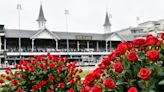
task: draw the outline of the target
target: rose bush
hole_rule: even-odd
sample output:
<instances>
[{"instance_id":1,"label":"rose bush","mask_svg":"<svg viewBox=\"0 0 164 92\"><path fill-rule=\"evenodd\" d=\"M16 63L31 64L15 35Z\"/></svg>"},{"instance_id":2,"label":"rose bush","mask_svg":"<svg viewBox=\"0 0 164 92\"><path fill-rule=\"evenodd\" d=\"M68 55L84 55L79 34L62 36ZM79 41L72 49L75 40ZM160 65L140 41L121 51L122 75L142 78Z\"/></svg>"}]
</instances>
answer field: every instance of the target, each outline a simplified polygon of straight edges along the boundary
<instances>
[{"instance_id":1,"label":"rose bush","mask_svg":"<svg viewBox=\"0 0 164 92\"><path fill-rule=\"evenodd\" d=\"M147 35L147 37L145 38L137 38L132 42L122 42L122 43L118 45L117 49L112 52L109 56L105 57L95 70L91 73L86 76L83 82L83 87L80 92L92 92L93 89L99 91L94 91L97 92L106 92L110 91L115 92L148 92L152 91L153 92L157 92L157 91L161 92L158 84L164 79L164 69L163 65L164 57L164 33L162 33L160 38L158 38L152 35Z\"/></svg>"},{"instance_id":2,"label":"rose bush","mask_svg":"<svg viewBox=\"0 0 164 92\"><path fill-rule=\"evenodd\" d=\"M69 92L77 92L80 90L81 82L81 78L79 75L80 72L82 72L82 70L76 68L76 63L71 63L67 58L53 55L51 55L48 53L47 55L43 55L39 56L31 57L29 61L23 60L20 61L20 65L16 65L16 69L17 67L18 71L14 72L11 71L11 68L7 68L6 73L6 75L3 74L0 76L7 80L8 84L1 88L2 90L0 91L5 92L47 92L63 92L67 90ZM0 79L0 83L4 83L4 79Z\"/></svg>"}]
</instances>

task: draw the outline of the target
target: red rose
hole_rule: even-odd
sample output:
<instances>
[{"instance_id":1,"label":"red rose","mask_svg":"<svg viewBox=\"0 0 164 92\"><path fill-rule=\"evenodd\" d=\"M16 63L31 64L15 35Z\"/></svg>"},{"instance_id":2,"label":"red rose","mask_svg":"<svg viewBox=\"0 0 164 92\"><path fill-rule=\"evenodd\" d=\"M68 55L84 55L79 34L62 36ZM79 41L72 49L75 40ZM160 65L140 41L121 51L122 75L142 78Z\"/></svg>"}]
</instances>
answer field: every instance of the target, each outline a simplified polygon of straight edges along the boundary
<instances>
[{"instance_id":1,"label":"red rose","mask_svg":"<svg viewBox=\"0 0 164 92\"><path fill-rule=\"evenodd\" d=\"M4 81L3 79L0 79L0 82L1 84L5 82Z\"/></svg>"},{"instance_id":2,"label":"red rose","mask_svg":"<svg viewBox=\"0 0 164 92\"><path fill-rule=\"evenodd\" d=\"M33 67L31 67L30 70L31 73L35 72L35 68Z\"/></svg>"},{"instance_id":3,"label":"red rose","mask_svg":"<svg viewBox=\"0 0 164 92\"><path fill-rule=\"evenodd\" d=\"M37 85L33 85L32 88L33 90L37 90L41 87L40 84L35 84Z\"/></svg>"},{"instance_id":4,"label":"red rose","mask_svg":"<svg viewBox=\"0 0 164 92\"><path fill-rule=\"evenodd\" d=\"M130 52L128 55L128 60L131 60L129 61L134 62L138 60L138 54L135 52Z\"/></svg>"},{"instance_id":5,"label":"red rose","mask_svg":"<svg viewBox=\"0 0 164 92\"><path fill-rule=\"evenodd\" d=\"M153 36L148 36L146 40L147 45L156 45L158 41L158 38Z\"/></svg>"},{"instance_id":6,"label":"red rose","mask_svg":"<svg viewBox=\"0 0 164 92\"><path fill-rule=\"evenodd\" d=\"M147 58L152 61L155 62L159 60L160 55L159 50L150 50L152 51L148 51L146 54Z\"/></svg>"},{"instance_id":7,"label":"red rose","mask_svg":"<svg viewBox=\"0 0 164 92\"><path fill-rule=\"evenodd\" d=\"M125 54L127 49L126 50L126 46L122 45L119 45L116 50L117 50L117 54L118 52L120 56L121 55Z\"/></svg>"},{"instance_id":8,"label":"red rose","mask_svg":"<svg viewBox=\"0 0 164 92\"><path fill-rule=\"evenodd\" d=\"M76 83L74 79L72 77L69 81L70 84L75 85Z\"/></svg>"},{"instance_id":9,"label":"red rose","mask_svg":"<svg viewBox=\"0 0 164 92\"><path fill-rule=\"evenodd\" d=\"M64 88L65 86L65 84L63 83L58 84L60 85L60 88Z\"/></svg>"},{"instance_id":10,"label":"red rose","mask_svg":"<svg viewBox=\"0 0 164 92\"><path fill-rule=\"evenodd\" d=\"M146 68L143 68L139 71L138 76L138 77L142 78L144 80L149 80L151 76L151 72L150 69Z\"/></svg>"},{"instance_id":11,"label":"red rose","mask_svg":"<svg viewBox=\"0 0 164 92\"><path fill-rule=\"evenodd\" d=\"M75 92L73 88L71 88L67 91L70 92Z\"/></svg>"},{"instance_id":12,"label":"red rose","mask_svg":"<svg viewBox=\"0 0 164 92\"><path fill-rule=\"evenodd\" d=\"M115 84L113 80L110 78L106 78L108 79L104 80L103 85L108 88L110 89L114 89L115 88Z\"/></svg>"},{"instance_id":13,"label":"red rose","mask_svg":"<svg viewBox=\"0 0 164 92\"><path fill-rule=\"evenodd\" d=\"M54 88L57 88L59 86L56 84L54 84Z\"/></svg>"},{"instance_id":14,"label":"red rose","mask_svg":"<svg viewBox=\"0 0 164 92\"><path fill-rule=\"evenodd\" d=\"M113 67L115 70L115 72L120 73L123 71L123 67L121 63L122 62L116 62L113 66Z\"/></svg>"},{"instance_id":15,"label":"red rose","mask_svg":"<svg viewBox=\"0 0 164 92\"><path fill-rule=\"evenodd\" d=\"M144 41L146 40L142 38L138 38L134 40L133 43L135 45L144 45L146 41Z\"/></svg>"},{"instance_id":16,"label":"red rose","mask_svg":"<svg viewBox=\"0 0 164 92\"><path fill-rule=\"evenodd\" d=\"M108 56L112 62L113 61L117 58L115 57L117 57L115 52L113 52Z\"/></svg>"},{"instance_id":17,"label":"red rose","mask_svg":"<svg viewBox=\"0 0 164 92\"><path fill-rule=\"evenodd\" d=\"M7 80L11 80L11 77L9 76L6 77Z\"/></svg>"},{"instance_id":18,"label":"red rose","mask_svg":"<svg viewBox=\"0 0 164 92\"><path fill-rule=\"evenodd\" d=\"M62 66L58 67L58 72L62 72L63 70Z\"/></svg>"},{"instance_id":19,"label":"red rose","mask_svg":"<svg viewBox=\"0 0 164 92\"><path fill-rule=\"evenodd\" d=\"M54 80L54 76L49 76L49 80L48 78L49 81Z\"/></svg>"},{"instance_id":20,"label":"red rose","mask_svg":"<svg viewBox=\"0 0 164 92\"><path fill-rule=\"evenodd\" d=\"M39 64L40 68L44 69L44 65L45 64L41 63Z\"/></svg>"},{"instance_id":21,"label":"red rose","mask_svg":"<svg viewBox=\"0 0 164 92\"><path fill-rule=\"evenodd\" d=\"M160 46L161 46L162 42L162 40L158 40L157 44L155 45Z\"/></svg>"},{"instance_id":22,"label":"red rose","mask_svg":"<svg viewBox=\"0 0 164 92\"><path fill-rule=\"evenodd\" d=\"M1 74L1 77L5 77L5 74Z\"/></svg>"},{"instance_id":23,"label":"red rose","mask_svg":"<svg viewBox=\"0 0 164 92\"><path fill-rule=\"evenodd\" d=\"M48 81L43 80L39 83L41 86L45 86L47 82Z\"/></svg>"},{"instance_id":24,"label":"red rose","mask_svg":"<svg viewBox=\"0 0 164 92\"><path fill-rule=\"evenodd\" d=\"M164 33L161 33L161 37L163 41L164 39Z\"/></svg>"},{"instance_id":25,"label":"red rose","mask_svg":"<svg viewBox=\"0 0 164 92\"><path fill-rule=\"evenodd\" d=\"M56 64L54 63L50 63L49 67L50 65L50 68L55 68Z\"/></svg>"},{"instance_id":26,"label":"red rose","mask_svg":"<svg viewBox=\"0 0 164 92\"><path fill-rule=\"evenodd\" d=\"M18 80L14 79L13 81L12 79L12 85L14 85L14 86L18 84Z\"/></svg>"},{"instance_id":27,"label":"red rose","mask_svg":"<svg viewBox=\"0 0 164 92\"><path fill-rule=\"evenodd\" d=\"M102 88L100 87L96 84L97 85L93 85L95 86L91 89L91 92L102 92Z\"/></svg>"},{"instance_id":28,"label":"red rose","mask_svg":"<svg viewBox=\"0 0 164 92\"><path fill-rule=\"evenodd\" d=\"M138 92L138 91L136 87L133 87L129 88L128 92Z\"/></svg>"},{"instance_id":29,"label":"red rose","mask_svg":"<svg viewBox=\"0 0 164 92\"><path fill-rule=\"evenodd\" d=\"M85 86L86 85L89 85L93 83L94 81L94 75L92 73L87 75L86 76L83 82Z\"/></svg>"},{"instance_id":30,"label":"red rose","mask_svg":"<svg viewBox=\"0 0 164 92\"><path fill-rule=\"evenodd\" d=\"M18 88L17 92L23 92L22 88Z\"/></svg>"},{"instance_id":31,"label":"red rose","mask_svg":"<svg viewBox=\"0 0 164 92\"><path fill-rule=\"evenodd\" d=\"M49 92L53 92L55 91L51 89L49 90L47 91Z\"/></svg>"},{"instance_id":32,"label":"red rose","mask_svg":"<svg viewBox=\"0 0 164 92\"><path fill-rule=\"evenodd\" d=\"M103 59L102 62L105 66L107 66L111 64L110 58L108 57L107 57Z\"/></svg>"}]
</instances>

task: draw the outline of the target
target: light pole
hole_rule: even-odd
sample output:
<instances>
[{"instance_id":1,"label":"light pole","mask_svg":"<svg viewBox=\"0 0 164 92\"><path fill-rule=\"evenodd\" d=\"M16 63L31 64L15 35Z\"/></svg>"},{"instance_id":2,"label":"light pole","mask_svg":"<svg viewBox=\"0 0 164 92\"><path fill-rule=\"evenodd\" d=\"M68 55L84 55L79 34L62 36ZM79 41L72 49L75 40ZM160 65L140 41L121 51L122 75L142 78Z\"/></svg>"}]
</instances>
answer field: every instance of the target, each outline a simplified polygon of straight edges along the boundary
<instances>
[{"instance_id":1,"label":"light pole","mask_svg":"<svg viewBox=\"0 0 164 92\"><path fill-rule=\"evenodd\" d=\"M16 10L17 8L18 11L18 24L19 36L19 55L21 59L21 54L20 56L21 52L21 39L20 35L21 37L20 26L20 12L22 9L20 2L19 4L18 2Z\"/></svg>"},{"instance_id":2,"label":"light pole","mask_svg":"<svg viewBox=\"0 0 164 92\"><path fill-rule=\"evenodd\" d=\"M68 34L68 17L69 11L67 10L65 10L65 14L66 22L66 28L67 36L66 40L67 46L67 56L69 53L69 47Z\"/></svg>"},{"instance_id":3,"label":"light pole","mask_svg":"<svg viewBox=\"0 0 164 92\"><path fill-rule=\"evenodd\" d=\"M155 35L158 36L157 30L158 32L160 24L161 23L155 23L154 25L155 29L154 32L155 30Z\"/></svg>"}]
</instances>

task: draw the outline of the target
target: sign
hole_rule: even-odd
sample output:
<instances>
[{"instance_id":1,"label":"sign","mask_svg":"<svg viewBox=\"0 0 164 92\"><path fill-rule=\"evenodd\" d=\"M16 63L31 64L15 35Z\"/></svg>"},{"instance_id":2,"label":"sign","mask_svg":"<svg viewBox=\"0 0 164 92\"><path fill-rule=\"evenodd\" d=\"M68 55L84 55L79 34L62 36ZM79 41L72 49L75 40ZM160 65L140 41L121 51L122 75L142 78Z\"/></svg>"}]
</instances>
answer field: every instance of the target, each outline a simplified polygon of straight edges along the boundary
<instances>
[{"instance_id":1,"label":"sign","mask_svg":"<svg viewBox=\"0 0 164 92\"><path fill-rule=\"evenodd\" d=\"M85 36L81 35L77 35L74 37L78 40L92 40L92 36Z\"/></svg>"}]
</instances>

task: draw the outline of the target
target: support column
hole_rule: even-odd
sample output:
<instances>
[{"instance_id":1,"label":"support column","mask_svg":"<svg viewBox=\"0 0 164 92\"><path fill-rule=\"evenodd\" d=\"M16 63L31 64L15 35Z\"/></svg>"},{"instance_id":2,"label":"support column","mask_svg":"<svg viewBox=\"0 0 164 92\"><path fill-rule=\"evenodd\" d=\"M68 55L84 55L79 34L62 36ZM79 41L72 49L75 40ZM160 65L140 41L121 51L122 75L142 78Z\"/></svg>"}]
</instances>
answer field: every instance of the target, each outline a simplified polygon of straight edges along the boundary
<instances>
[{"instance_id":1,"label":"support column","mask_svg":"<svg viewBox=\"0 0 164 92\"><path fill-rule=\"evenodd\" d=\"M32 39L32 53L34 50L34 39Z\"/></svg>"},{"instance_id":2,"label":"support column","mask_svg":"<svg viewBox=\"0 0 164 92\"><path fill-rule=\"evenodd\" d=\"M108 52L108 41L106 41L106 52Z\"/></svg>"},{"instance_id":3,"label":"support column","mask_svg":"<svg viewBox=\"0 0 164 92\"><path fill-rule=\"evenodd\" d=\"M77 43L77 51L79 51L79 45L80 45L78 40Z\"/></svg>"},{"instance_id":4,"label":"support column","mask_svg":"<svg viewBox=\"0 0 164 92\"><path fill-rule=\"evenodd\" d=\"M87 48L89 51L89 41L87 41Z\"/></svg>"},{"instance_id":5,"label":"support column","mask_svg":"<svg viewBox=\"0 0 164 92\"><path fill-rule=\"evenodd\" d=\"M97 40L97 53L99 50L99 42Z\"/></svg>"},{"instance_id":6,"label":"support column","mask_svg":"<svg viewBox=\"0 0 164 92\"><path fill-rule=\"evenodd\" d=\"M4 38L4 49L6 52L6 38Z\"/></svg>"},{"instance_id":7,"label":"support column","mask_svg":"<svg viewBox=\"0 0 164 92\"><path fill-rule=\"evenodd\" d=\"M67 54L69 51L69 40L67 38Z\"/></svg>"},{"instance_id":8,"label":"support column","mask_svg":"<svg viewBox=\"0 0 164 92\"><path fill-rule=\"evenodd\" d=\"M110 52L112 52L112 43L110 38Z\"/></svg>"},{"instance_id":9,"label":"support column","mask_svg":"<svg viewBox=\"0 0 164 92\"><path fill-rule=\"evenodd\" d=\"M56 40L56 51L58 51L58 40Z\"/></svg>"},{"instance_id":10,"label":"support column","mask_svg":"<svg viewBox=\"0 0 164 92\"><path fill-rule=\"evenodd\" d=\"M2 48L1 49L2 46L1 37L0 35L0 52Z\"/></svg>"},{"instance_id":11,"label":"support column","mask_svg":"<svg viewBox=\"0 0 164 92\"><path fill-rule=\"evenodd\" d=\"M21 51L21 38L19 36L19 41L18 39L19 45L19 54Z\"/></svg>"}]
</instances>

